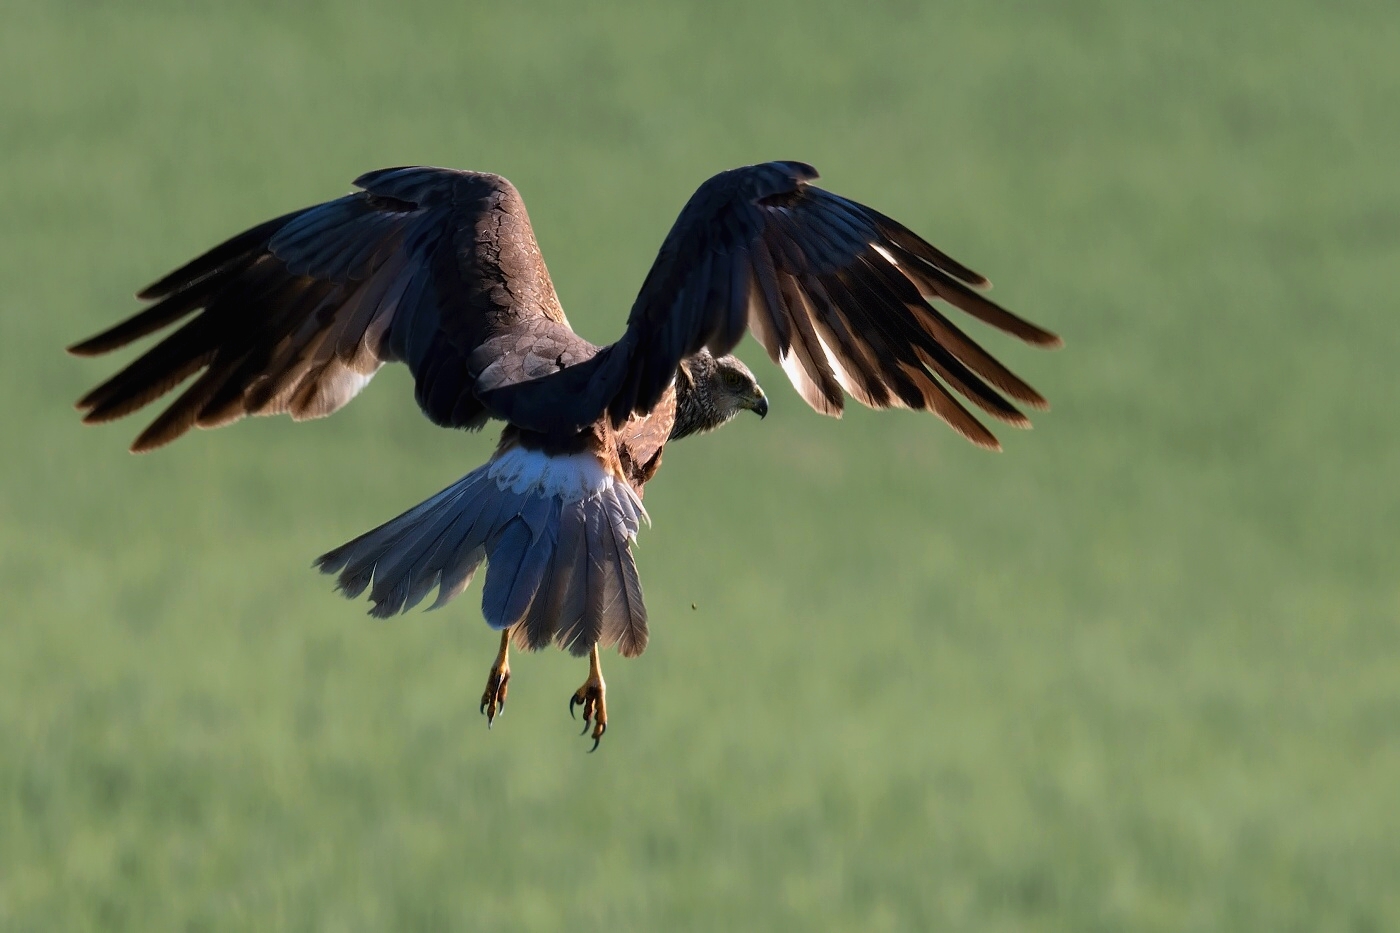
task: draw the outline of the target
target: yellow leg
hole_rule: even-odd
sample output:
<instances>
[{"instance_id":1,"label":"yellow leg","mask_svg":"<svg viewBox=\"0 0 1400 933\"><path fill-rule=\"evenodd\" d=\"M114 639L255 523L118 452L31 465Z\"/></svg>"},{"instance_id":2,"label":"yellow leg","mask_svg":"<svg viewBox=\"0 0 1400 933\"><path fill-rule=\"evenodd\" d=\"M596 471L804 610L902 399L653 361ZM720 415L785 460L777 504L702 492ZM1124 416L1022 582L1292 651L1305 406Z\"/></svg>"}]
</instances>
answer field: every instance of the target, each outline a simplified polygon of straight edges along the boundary
<instances>
[{"instance_id":1,"label":"yellow leg","mask_svg":"<svg viewBox=\"0 0 1400 933\"><path fill-rule=\"evenodd\" d=\"M591 736L594 741L590 751L596 751L600 740L607 728L607 718L605 700L605 683L601 673L599 650L595 643L590 654L590 670L588 678L572 697L569 706L572 717L575 707L581 705L583 709L584 733L589 733L590 722L592 725Z\"/></svg>"},{"instance_id":2,"label":"yellow leg","mask_svg":"<svg viewBox=\"0 0 1400 933\"><path fill-rule=\"evenodd\" d=\"M508 653L511 631L507 629L502 632L499 652L488 676L488 680L482 698L480 711L487 716L489 729L498 713L503 713L507 692L507 686L510 676Z\"/></svg>"}]
</instances>

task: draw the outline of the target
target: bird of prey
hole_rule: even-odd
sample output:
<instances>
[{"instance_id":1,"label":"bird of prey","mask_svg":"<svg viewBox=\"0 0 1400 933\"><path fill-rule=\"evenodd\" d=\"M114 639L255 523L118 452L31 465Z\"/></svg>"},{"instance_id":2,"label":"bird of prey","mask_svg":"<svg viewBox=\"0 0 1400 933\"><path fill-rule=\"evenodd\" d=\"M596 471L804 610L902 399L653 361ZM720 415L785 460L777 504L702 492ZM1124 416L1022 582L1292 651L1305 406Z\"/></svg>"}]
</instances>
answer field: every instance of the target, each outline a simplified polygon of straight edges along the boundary
<instances>
[{"instance_id":1,"label":"bird of prey","mask_svg":"<svg viewBox=\"0 0 1400 933\"><path fill-rule=\"evenodd\" d=\"M625 658L641 654L648 640L647 616L631 546L646 515L641 499L669 441L716 429L746 409L764 417L769 402L750 371L729 353L750 329L811 408L839 416L847 394L870 407L930 410L975 445L998 450L996 438L956 399L954 392L999 421L1024 428L1029 422L1013 403L1044 410L1046 400L948 319L946 304L1035 346L1055 347L1061 340L982 295L988 281L880 212L813 185L817 172L802 162L777 161L729 170L704 181L681 211L637 295L621 338L602 348L574 334L558 301L518 190L499 175L431 167L399 167L364 173L351 194L263 222L203 254L138 293L150 306L115 326L68 349L78 356L99 355L185 322L76 404L89 424L121 418L198 376L137 438L131 450L150 451L196 428L218 427L251 415L287 413L297 420L328 416L352 399L386 361L407 363L422 413L442 427L477 429L493 418L505 424L489 462L414 508L318 558L351 599L367 591L378 618L404 612L437 588L435 608L460 595L484 560L483 616L501 638L480 707L490 723L504 705L510 673L507 650L557 646L591 659L587 680L571 697L596 748L608 722L599 650L615 645Z\"/></svg>"}]
</instances>

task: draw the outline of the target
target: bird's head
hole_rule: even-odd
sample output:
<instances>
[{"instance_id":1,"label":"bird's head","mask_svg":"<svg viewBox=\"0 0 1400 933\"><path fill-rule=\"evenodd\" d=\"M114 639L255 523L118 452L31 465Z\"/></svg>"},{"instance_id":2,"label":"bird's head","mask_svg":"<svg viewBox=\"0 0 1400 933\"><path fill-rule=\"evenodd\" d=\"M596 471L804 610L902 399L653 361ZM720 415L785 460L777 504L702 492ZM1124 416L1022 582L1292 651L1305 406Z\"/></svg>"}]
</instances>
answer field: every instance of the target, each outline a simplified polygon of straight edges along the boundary
<instances>
[{"instance_id":1,"label":"bird's head","mask_svg":"<svg viewBox=\"0 0 1400 933\"><path fill-rule=\"evenodd\" d=\"M717 358L703 351L683 361L677 380L677 412L676 423L671 436L675 439L718 428L744 411L752 411L762 418L768 413L768 399L752 373L742 361L730 354Z\"/></svg>"},{"instance_id":2,"label":"bird's head","mask_svg":"<svg viewBox=\"0 0 1400 933\"><path fill-rule=\"evenodd\" d=\"M714 359L716 369L714 395L717 409L724 414L726 421L743 411L751 411L764 418L768 411L768 399L752 373L742 361L730 354Z\"/></svg>"}]
</instances>

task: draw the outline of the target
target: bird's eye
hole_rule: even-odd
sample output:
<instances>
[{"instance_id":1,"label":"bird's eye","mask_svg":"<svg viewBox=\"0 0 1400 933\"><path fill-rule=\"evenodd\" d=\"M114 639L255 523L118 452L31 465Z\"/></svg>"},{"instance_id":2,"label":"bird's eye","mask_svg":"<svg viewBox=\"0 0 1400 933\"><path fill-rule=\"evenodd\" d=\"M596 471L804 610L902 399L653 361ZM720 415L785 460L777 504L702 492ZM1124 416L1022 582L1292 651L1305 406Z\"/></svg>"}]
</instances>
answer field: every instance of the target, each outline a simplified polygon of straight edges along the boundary
<instances>
[{"instance_id":1,"label":"bird's eye","mask_svg":"<svg viewBox=\"0 0 1400 933\"><path fill-rule=\"evenodd\" d=\"M731 370L726 370L723 374L723 380L726 385L733 388L739 387L743 381L741 376L738 372Z\"/></svg>"}]
</instances>

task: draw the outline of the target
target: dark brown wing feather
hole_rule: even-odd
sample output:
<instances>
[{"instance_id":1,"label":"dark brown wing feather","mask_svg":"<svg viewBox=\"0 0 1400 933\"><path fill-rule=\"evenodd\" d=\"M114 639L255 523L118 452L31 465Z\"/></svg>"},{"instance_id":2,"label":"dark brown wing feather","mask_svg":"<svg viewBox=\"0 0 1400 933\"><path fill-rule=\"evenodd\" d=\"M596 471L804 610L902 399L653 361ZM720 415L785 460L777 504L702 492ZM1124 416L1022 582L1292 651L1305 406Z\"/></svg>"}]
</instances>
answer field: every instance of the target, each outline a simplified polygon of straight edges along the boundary
<instances>
[{"instance_id":1,"label":"dark brown wing feather","mask_svg":"<svg viewBox=\"0 0 1400 933\"><path fill-rule=\"evenodd\" d=\"M624 337L581 367L503 391L493 403L519 423L550 431L589 424L605 406L618 426L633 412L650 412L672 380L680 361L706 347L717 355L732 350L748 326L814 409L834 416L842 411L846 393L875 409L898 406L932 411L976 444L996 448L996 439L956 400L955 391L996 419L1021 427L1029 423L1011 402L1044 409L1047 401L956 327L930 300L937 299L1029 343L1052 348L1061 342L1055 335L1015 315L975 291L989 282L881 213L807 183L818 176L810 166L796 162L772 162L722 173L705 182L687 203L664 242L634 304Z\"/></svg>"},{"instance_id":2,"label":"dark brown wing feather","mask_svg":"<svg viewBox=\"0 0 1400 933\"><path fill-rule=\"evenodd\" d=\"M88 422L108 421L141 408L197 373L198 377L137 439L132 450L148 450L175 439L193 427L217 427L248 415L287 412L297 419L328 415L354 396L385 361L405 361L414 375L418 404L435 423L455 427L479 427L489 413L477 396L477 376L491 365L490 385L499 386L590 357L595 348L573 335L560 308L518 192L499 175L412 166L371 172L355 180L360 192L267 221L225 242L141 291L139 297L157 303L112 328L69 349L84 357L108 352L196 315L78 403Z\"/></svg>"}]
</instances>

